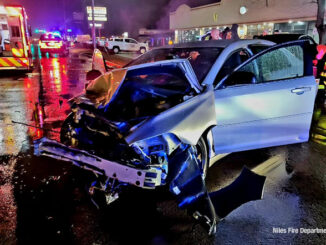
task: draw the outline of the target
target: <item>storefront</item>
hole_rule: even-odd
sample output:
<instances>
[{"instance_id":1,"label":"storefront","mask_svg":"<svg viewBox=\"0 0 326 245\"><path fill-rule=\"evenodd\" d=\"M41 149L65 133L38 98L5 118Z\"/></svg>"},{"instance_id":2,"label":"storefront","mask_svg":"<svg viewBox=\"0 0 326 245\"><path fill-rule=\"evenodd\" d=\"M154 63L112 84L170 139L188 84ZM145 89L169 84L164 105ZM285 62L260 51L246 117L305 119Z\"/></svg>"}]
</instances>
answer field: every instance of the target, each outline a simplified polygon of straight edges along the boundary
<instances>
[{"instance_id":1,"label":"storefront","mask_svg":"<svg viewBox=\"0 0 326 245\"><path fill-rule=\"evenodd\" d=\"M138 41L145 42L147 42L148 43L150 47L164 46L170 44L174 41L174 31L172 30L167 30L149 29L141 28L139 31Z\"/></svg>"},{"instance_id":2,"label":"storefront","mask_svg":"<svg viewBox=\"0 0 326 245\"><path fill-rule=\"evenodd\" d=\"M179 6L175 12L170 13L170 29L175 31L175 42L183 42L196 41L203 35L214 28L220 29L221 32L227 27L231 28L232 24L239 24L238 33L241 38L251 38L256 35L272 34L276 32L281 33L290 33L307 34L311 36L317 41L318 39L318 34L315 28L315 23L317 11L317 4L311 1L301 0L268 0L264 1L240 0L223 0L218 3L192 8L184 4Z\"/></svg>"}]
</instances>

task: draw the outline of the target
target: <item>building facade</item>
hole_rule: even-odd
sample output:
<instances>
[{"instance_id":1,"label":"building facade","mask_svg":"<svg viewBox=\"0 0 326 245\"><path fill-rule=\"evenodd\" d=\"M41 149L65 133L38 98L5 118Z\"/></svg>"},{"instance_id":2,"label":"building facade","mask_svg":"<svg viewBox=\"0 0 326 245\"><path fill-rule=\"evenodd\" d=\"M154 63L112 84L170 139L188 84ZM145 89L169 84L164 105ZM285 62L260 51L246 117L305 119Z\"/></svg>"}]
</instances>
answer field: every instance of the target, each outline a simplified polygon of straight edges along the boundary
<instances>
[{"instance_id":1,"label":"building facade","mask_svg":"<svg viewBox=\"0 0 326 245\"><path fill-rule=\"evenodd\" d=\"M315 24L317 13L317 4L310 0L223 0L217 3L191 8L185 4L180 5L175 12L170 13L170 29L175 31L175 43L194 41L207 32L214 28L222 30L235 24L239 24L238 33L241 38L251 38L255 35L272 34L276 32L287 33L291 33L308 34L318 41L318 35Z\"/></svg>"}]
</instances>

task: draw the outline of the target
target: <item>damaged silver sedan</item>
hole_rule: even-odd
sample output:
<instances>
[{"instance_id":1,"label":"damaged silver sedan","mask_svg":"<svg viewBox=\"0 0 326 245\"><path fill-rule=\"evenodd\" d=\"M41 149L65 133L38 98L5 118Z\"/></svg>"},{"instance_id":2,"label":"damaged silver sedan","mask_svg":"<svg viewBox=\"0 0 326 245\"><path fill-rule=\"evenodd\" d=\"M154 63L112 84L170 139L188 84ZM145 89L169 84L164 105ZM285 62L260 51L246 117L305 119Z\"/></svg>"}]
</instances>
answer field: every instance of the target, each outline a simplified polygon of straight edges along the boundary
<instances>
[{"instance_id":1,"label":"damaged silver sedan","mask_svg":"<svg viewBox=\"0 0 326 245\"><path fill-rule=\"evenodd\" d=\"M189 47L176 46L151 51L132 62L124 68L111 71L95 79L86 87L86 93L71 100L71 113L62 125L61 134L61 143L44 138L35 143L35 154L47 156L69 162L95 173L98 177L98 182L94 182L90 189L91 194L95 188L104 192L108 205L118 198L121 191L128 186L150 189L154 189L159 186L164 186L175 195L180 208L187 208L193 216L207 224L209 234L214 233L217 221L244 203L261 198L265 177L255 174L245 167L237 179L231 185L212 193L207 192L204 179L210 165L221 155L239 151L303 142L309 140L309 132L317 86L312 73L312 62L309 53L305 52L305 42L299 41L271 47L270 43L246 40L235 43L219 41L193 45ZM229 60L236 52L239 65L235 67ZM261 48L257 54L248 48L251 45Z\"/></svg>"}]
</instances>

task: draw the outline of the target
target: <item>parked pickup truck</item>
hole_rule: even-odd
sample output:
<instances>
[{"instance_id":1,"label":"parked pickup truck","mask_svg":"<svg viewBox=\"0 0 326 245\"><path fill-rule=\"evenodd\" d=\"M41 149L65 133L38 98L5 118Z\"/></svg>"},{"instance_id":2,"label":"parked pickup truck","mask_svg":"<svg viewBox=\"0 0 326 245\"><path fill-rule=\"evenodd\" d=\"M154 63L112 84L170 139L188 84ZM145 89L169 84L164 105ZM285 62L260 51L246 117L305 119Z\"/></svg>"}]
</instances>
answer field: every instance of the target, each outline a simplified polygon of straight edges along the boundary
<instances>
[{"instance_id":1,"label":"parked pickup truck","mask_svg":"<svg viewBox=\"0 0 326 245\"><path fill-rule=\"evenodd\" d=\"M118 53L121 51L125 51L138 52L142 54L148 51L149 49L148 44L146 43L141 43L131 38L125 38L113 37L115 38L110 38L108 43L106 45L107 48L117 54Z\"/></svg>"}]
</instances>

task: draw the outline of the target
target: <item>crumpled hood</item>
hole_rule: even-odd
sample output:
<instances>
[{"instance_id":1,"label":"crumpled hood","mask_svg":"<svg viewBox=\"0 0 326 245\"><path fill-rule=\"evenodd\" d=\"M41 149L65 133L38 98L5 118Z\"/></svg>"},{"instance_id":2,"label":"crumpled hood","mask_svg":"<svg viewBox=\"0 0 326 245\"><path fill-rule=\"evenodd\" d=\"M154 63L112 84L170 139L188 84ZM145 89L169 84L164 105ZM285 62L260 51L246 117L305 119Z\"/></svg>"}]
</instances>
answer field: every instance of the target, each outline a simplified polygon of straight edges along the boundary
<instances>
[{"instance_id":1,"label":"crumpled hood","mask_svg":"<svg viewBox=\"0 0 326 245\"><path fill-rule=\"evenodd\" d=\"M106 101L103 103L105 103L109 102L121 83L124 79L126 75L127 71L127 69L118 69L107 73L99 77L94 80L87 86L86 91L86 96L91 99L96 100L93 102L97 102Z\"/></svg>"},{"instance_id":2,"label":"crumpled hood","mask_svg":"<svg viewBox=\"0 0 326 245\"><path fill-rule=\"evenodd\" d=\"M105 74L94 80L89 84L86 90L86 94L75 98L73 101L82 109L92 112L97 119L107 124L112 131L123 135L128 144L146 138L169 132L173 133L185 142L190 143L195 143L202 132L204 130L211 125L215 125L216 121L213 109L209 109L214 105L214 100L213 91L207 91L203 94L199 93L203 90L198 81L188 60L182 59L177 59L145 64L114 70ZM130 96L123 97L119 95L119 90L123 91L124 81L133 84L133 82L128 80L128 74L148 74L153 74L172 71L176 68L184 78L185 83L189 83L188 87L191 87L196 93L184 100L170 105L165 108L164 103L155 105L156 111L146 114L148 110L146 106L155 104L146 102L142 109L146 113L136 116L132 116L127 119L119 116L123 114L123 106L115 101L115 98L119 98L129 102L127 108L129 110L137 106L135 102L129 101ZM131 89L147 89L146 92L150 94L162 91L152 91L146 87L142 88L140 83L136 85L132 85ZM194 129L188 130L190 125L193 125ZM171 92L173 97L175 92L172 88ZM163 98L162 102L167 100L169 97ZM187 95L185 93L181 98Z\"/></svg>"},{"instance_id":3,"label":"crumpled hood","mask_svg":"<svg viewBox=\"0 0 326 245\"><path fill-rule=\"evenodd\" d=\"M117 91L126 77L128 71L134 71L140 69L161 66L161 67L170 66L174 66L180 68L183 72L187 80L190 84L198 93L202 88L188 60L184 59L176 59L174 60L168 60L144 64L118 69L113 70L99 77L94 80L87 86L86 91L86 96L92 100L95 103L101 102L102 104L106 104L110 102L114 95Z\"/></svg>"}]
</instances>

